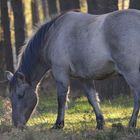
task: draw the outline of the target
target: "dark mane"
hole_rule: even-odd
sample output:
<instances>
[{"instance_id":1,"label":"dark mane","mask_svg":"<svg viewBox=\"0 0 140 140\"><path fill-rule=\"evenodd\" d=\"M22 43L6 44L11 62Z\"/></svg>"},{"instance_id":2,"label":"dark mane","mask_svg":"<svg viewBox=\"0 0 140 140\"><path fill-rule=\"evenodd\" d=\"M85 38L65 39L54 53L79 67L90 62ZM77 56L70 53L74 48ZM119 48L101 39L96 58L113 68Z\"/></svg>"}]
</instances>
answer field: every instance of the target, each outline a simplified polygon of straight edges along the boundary
<instances>
[{"instance_id":1,"label":"dark mane","mask_svg":"<svg viewBox=\"0 0 140 140\"><path fill-rule=\"evenodd\" d=\"M39 54L41 53L39 53L42 49L43 46L44 48L44 41L48 40L47 39L47 32L48 34L50 27L51 29L52 25L54 25L57 20L67 13L68 12L65 12L61 14L55 18L50 21L45 23L38 28L38 29L32 37L27 43L27 44L23 46L22 50L21 48L21 53L19 54L19 58L17 70L23 72L29 79L31 74L32 74L33 70L36 66L36 64L42 63L40 62L41 58ZM79 10L73 10L71 11L79 12Z\"/></svg>"},{"instance_id":2,"label":"dark mane","mask_svg":"<svg viewBox=\"0 0 140 140\"><path fill-rule=\"evenodd\" d=\"M19 55L18 70L18 71L22 71L25 75L29 77L32 72L32 71L36 66L36 65L40 59L39 53L42 49L44 42L46 39L46 35L49 30L56 21L56 20L64 15L65 14L62 14L60 15L48 22L43 24L44 25L41 25L32 37L27 43L27 44L23 46Z\"/></svg>"}]
</instances>

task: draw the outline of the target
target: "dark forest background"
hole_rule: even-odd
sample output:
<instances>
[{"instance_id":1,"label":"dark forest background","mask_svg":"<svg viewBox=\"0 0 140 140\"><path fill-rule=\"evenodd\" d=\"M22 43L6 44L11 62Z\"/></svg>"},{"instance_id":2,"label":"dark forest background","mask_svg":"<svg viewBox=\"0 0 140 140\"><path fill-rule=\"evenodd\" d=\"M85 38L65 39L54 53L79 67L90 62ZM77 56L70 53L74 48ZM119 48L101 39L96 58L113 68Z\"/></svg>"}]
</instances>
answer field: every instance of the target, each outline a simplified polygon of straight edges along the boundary
<instances>
[{"instance_id":1,"label":"dark forest background","mask_svg":"<svg viewBox=\"0 0 140 140\"><path fill-rule=\"evenodd\" d=\"M17 62L17 57L22 46L27 38L31 35L33 30L35 26L42 22L46 20L48 21L55 17L61 13L70 10L75 9L79 9L83 12L86 12L99 15L111 12L118 10L130 8L136 9L140 9L140 0L84 0L0 0L0 81L3 81L5 77L4 74L5 70L8 70L14 72ZM122 77L117 77L106 80L100 81L95 81L96 88L99 93L101 98L111 98L117 95L124 94L130 94L129 88ZM79 81L72 80L71 85L72 92L72 96L78 96L77 93L81 92L81 85ZM43 80L42 89L44 92L49 88L54 88L54 83L52 79L49 81L50 77L46 77L47 80ZM0 95L5 96L7 83L0 82Z\"/></svg>"}]
</instances>

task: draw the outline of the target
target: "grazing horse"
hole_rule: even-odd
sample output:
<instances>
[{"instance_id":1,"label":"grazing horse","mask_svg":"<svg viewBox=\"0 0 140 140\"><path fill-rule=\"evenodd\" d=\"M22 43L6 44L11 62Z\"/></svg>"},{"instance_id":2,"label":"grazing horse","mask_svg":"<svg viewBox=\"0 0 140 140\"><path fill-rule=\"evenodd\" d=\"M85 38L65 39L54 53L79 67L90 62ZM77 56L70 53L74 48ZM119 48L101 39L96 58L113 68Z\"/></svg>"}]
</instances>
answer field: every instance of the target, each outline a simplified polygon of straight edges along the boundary
<instances>
[{"instance_id":1,"label":"grazing horse","mask_svg":"<svg viewBox=\"0 0 140 140\"><path fill-rule=\"evenodd\" d=\"M30 117L31 114L37 103L37 96L36 89L37 85L43 76L47 71L51 70L56 83L58 104L58 112L56 121L53 128L63 128L64 126L65 103L68 90L70 76L81 80L89 102L93 108L95 112L98 129L102 129L104 125L104 119L100 109L95 90L93 80L100 80L120 73L134 92L134 109L129 124L130 127L136 127L136 123L140 105L140 30L140 12L136 10L123 10L101 15L94 15L71 11L57 17L49 22L43 24L32 37L25 46L21 52L18 67L15 73L7 72L7 76L9 83L10 96L12 107L12 118L14 126L24 126Z\"/></svg>"}]
</instances>

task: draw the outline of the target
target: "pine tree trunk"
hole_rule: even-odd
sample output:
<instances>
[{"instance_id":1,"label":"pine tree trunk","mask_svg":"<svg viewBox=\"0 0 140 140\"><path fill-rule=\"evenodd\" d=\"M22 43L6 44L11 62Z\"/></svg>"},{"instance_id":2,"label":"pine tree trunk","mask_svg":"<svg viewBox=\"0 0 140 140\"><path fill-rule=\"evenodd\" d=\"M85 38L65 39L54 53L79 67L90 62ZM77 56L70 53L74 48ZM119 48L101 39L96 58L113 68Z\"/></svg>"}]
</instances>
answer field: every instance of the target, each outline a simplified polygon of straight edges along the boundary
<instances>
[{"instance_id":1,"label":"pine tree trunk","mask_svg":"<svg viewBox=\"0 0 140 140\"><path fill-rule=\"evenodd\" d=\"M32 23L33 27L37 25L39 22L39 16L38 5L38 3L39 5L38 0L31 0L31 4L32 16Z\"/></svg>"},{"instance_id":2,"label":"pine tree trunk","mask_svg":"<svg viewBox=\"0 0 140 140\"><path fill-rule=\"evenodd\" d=\"M87 0L88 8L88 13L94 14L98 14L98 10L99 10L97 3L97 0Z\"/></svg>"},{"instance_id":3,"label":"pine tree trunk","mask_svg":"<svg viewBox=\"0 0 140 140\"><path fill-rule=\"evenodd\" d=\"M0 79L1 81L4 77L4 57L5 59L4 50L3 41L1 39L0 42Z\"/></svg>"},{"instance_id":4,"label":"pine tree trunk","mask_svg":"<svg viewBox=\"0 0 140 140\"><path fill-rule=\"evenodd\" d=\"M57 1L55 0L48 0L49 13L50 17L53 17L57 15L58 14L58 10Z\"/></svg>"},{"instance_id":5,"label":"pine tree trunk","mask_svg":"<svg viewBox=\"0 0 140 140\"><path fill-rule=\"evenodd\" d=\"M15 38L16 52L18 56L19 52L19 51L25 40L25 21L24 10L22 0L11 0L12 7L14 16L14 26L15 34Z\"/></svg>"},{"instance_id":6,"label":"pine tree trunk","mask_svg":"<svg viewBox=\"0 0 140 140\"><path fill-rule=\"evenodd\" d=\"M61 12L63 12L74 9L80 9L80 4L79 0L59 0Z\"/></svg>"},{"instance_id":7,"label":"pine tree trunk","mask_svg":"<svg viewBox=\"0 0 140 140\"><path fill-rule=\"evenodd\" d=\"M47 0L41 0L41 4L43 11L43 16L44 20L49 18L49 11L48 13L49 9L48 11L48 5Z\"/></svg>"},{"instance_id":8,"label":"pine tree trunk","mask_svg":"<svg viewBox=\"0 0 140 140\"><path fill-rule=\"evenodd\" d=\"M122 0L122 11L125 7L125 0Z\"/></svg>"},{"instance_id":9,"label":"pine tree trunk","mask_svg":"<svg viewBox=\"0 0 140 140\"><path fill-rule=\"evenodd\" d=\"M129 8L132 9L136 9L140 10L140 0L130 0L130 3Z\"/></svg>"},{"instance_id":10,"label":"pine tree trunk","mask_svg":"<svg viewBox=\"0 0 140 140\"><path fill-rule=\"evenodd\" d=\"M107 0L108 4L107 5L108 8L106 8L106 13L112 12L118 10L119 9L118 6L118 0Z\"/></svg>"},{"instance_id":11,"label":"pine tree trunk","mask_svg":"<svg viewBox=\"0 0 140 140\"><path fill-rule=\"evenodd\" d=\"M3 37L2 39L3 36L2 33L3 35L2 28L1 24L2 26L2 24L0 19L0 80L2 80L3 76L4 68L4 56L5 58L4 53L3 41ZM1 6L0 8L0 18L1 20ZM1 0L0 1L0 6L1 4Z\"/></svg>"},{"instance_id":12,"label":"pine tree trunk","mask_svg":"<svg viewBox=\"0 0 140 140\"><path fill-rule=\"evenodd\" d=\"M88 12L92 14L103 14L115 11L116 10L118 10L118 0L87 0L88 6Z\"/></svg>"},{"instance_id":13,"label":"pine tree trunk","mask_svg":"<svg viewBox=\"0 0 140 140\"><path fill-rule=\"evenodd\" d=\"M0 40L0 81L6 80L4 79L5 77L4 75L5 71L5 61L4 57L5 59L4 48L3 41ZM7 84L5 83L0 83L0 96L2 97L6 97L7 93L6 91L7 87Z\"/></svg>"},{"instance_id":14,"label":"pine tree trunk","mask_svg":"<svg viewBox=\"0 0 140 140\"><path fill-rule=\"evenodd\" d=\"M1 2L1 6L0 4L1 8L1 18L3 31L4 37L4 45L5 51L4 49L5 53L6 69L13 72L14 71L13 64L13 59L12 48L11 41L10 26L10 22L8 12L7 0L0 0Z\"/></svg>"}]
</instances>

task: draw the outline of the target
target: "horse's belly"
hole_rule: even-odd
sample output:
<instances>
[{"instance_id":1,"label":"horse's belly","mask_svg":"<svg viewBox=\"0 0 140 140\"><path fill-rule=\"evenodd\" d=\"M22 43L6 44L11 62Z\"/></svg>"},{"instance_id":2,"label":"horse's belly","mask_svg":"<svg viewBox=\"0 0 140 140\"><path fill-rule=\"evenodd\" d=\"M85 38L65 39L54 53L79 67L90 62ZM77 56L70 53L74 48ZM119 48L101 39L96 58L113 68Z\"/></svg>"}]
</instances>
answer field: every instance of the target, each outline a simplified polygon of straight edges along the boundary
<instances>
[{"instance_id":1,"label":"horse's belly","mask_svg":"<svg viewBox=\"0 0 140 140\"><path fill-rule=\"evenodd\" d=\"M77 78L86 79L90 79L99 80L107 78L113 75L116 75L117 73L115 65L112 61L108 61L108 62L97 63L97 65L95 64L90 65L92 64L81 65L80 67L80 65L76 65L74 69L72 70L71 71L71 76Z\"/></svg>"},{"instance_id":2,"label":"horse's belly","mask_svg":"<svg viewBox=\"0 0 140 140\"><path fill-rule=\"evenodd\" d=\"M108 78L117 74L117 72L114 65L107 65L103 67L102 68L97 70L98 71L93 71L93 74L92 79L96 80L100 80Z\"/></svg>"}]
</instances>

